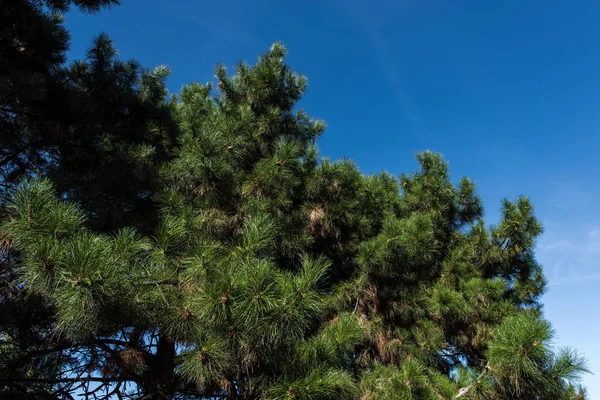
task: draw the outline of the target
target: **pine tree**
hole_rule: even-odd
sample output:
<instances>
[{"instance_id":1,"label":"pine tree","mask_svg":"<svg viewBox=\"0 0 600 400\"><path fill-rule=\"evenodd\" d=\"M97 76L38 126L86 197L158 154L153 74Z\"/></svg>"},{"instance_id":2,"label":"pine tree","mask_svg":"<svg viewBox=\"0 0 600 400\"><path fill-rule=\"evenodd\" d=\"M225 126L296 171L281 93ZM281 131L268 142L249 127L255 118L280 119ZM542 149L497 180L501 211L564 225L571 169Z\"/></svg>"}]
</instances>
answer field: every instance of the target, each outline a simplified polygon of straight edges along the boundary
<instances>
[{"instance_id":1,"label":"pine tree","mask_svg":"<svg viewBox=\"0 0 600 400\"><path fill-rule=\"evenodd\" d=\"M97 36L84 59L65 67L69 36L63 25L63 15L72 4L87 12L93 12L119 2L115 0L15 0L4 3L0 14L0 120L0 207L8 189L25 176L52 176L59 192L82 204L96 229L109 230L131 225L144 229L149 227L147 217L153 208L151 197L158 165L168 159L174 146L175 130L171 118L171 105L166 99L165 80L170 71L164 65L153 70L143 70L136 61L120 61L112 42L105 33Z\"/></svg>"},{"instance_id":2,"label":"pine tree","mask_svg":"<svg viewBox=\"0 0 600 400\"><path fill-rule=\"evenodd\" d=\"M180 127L176 155L161 167L156 204L155 228L145 231L126 226L111 232L94 226L89 204L64 194L48 179L28 179L12 192L2 232L6 245L22 253L18 268L18 284L48 302L54 325L53 336L45 338L48 346L68 345L53 369L45 369L42 377L30 370L48 358L31 355L31 362L9 369L12 354L0 349L3 390L15 390L19 385L65 397L83 392L90 397L170 398L285 399L577 399L586 396L577 383L586 363L570 349L552 349L552 327L543 318L540 300L545 284L541 266L535 260L533 247L542 230L527 197L503 201L501 222L489 228L484 221L482 203L471 180L464 178L454 185L442 155L426 151L418 155L419 171L396 178L390 174L364 175L352 161L320 159L315 143L326 128L322 121L312 119L296 106L307 86L306 78L292 71L285 62L286 49L278 42L253 65L240 63L230 75L222 65L216 68L217 85L193 83L185 87L169 109ZM10 349L11 342L5 339L2 349Z\"/></svg>"},{"instance_id":3,"label":"pine tree","mask_svg":"<svg viewBox=\"0 0 600 400\"><path fill-rule=\"evenodd\" d=\"M68 47L69 35L64 27L62 14L66 12L73 3L83 11L94 12L103 7L118 3L117 0L14 0L3 1L0 11L0 92L0 173L0 195L4 196L6 190L23 176L39 173L49 161L47 153L56 142L57 126L64 111L67 86L64 81L63 65L66 59L65 53Z\"/></svg>"},{"instance_id":4,"label":"pine tree","mask_svg":"<svg viewBox=\"0 0 600 400\"><path fill-rule=\"evenodd\" d=\"M6 196L22 177L51 176L59 196L76 201L85 211L88 226L98 232L110 232L120 227L132 226L149 233L156 221L152 218L154 207L152 200L159 165L171 156L176 130L171 117L171 103L166 99L165 80L169 69L142 70L136 61L119 61L112 43L106 35L101 35L94 41L84 60L65 66L69 35L63 25L63 14L73 5L85 12L94 12L118 2L114 0L57 1L53 0L16 0L2 2L0 13L0 172L0 224L6 217ZM53 305L47 297L31 291L19 275L24 255L11 245L0 230L0 354L0 376L36 379L60 376L65 367L76 360L73 355L78 345L71 340L48 340L56 336ZM14 382L4 390L11 395L42 396L42 386Z\"/></svg>"}]
</instances>

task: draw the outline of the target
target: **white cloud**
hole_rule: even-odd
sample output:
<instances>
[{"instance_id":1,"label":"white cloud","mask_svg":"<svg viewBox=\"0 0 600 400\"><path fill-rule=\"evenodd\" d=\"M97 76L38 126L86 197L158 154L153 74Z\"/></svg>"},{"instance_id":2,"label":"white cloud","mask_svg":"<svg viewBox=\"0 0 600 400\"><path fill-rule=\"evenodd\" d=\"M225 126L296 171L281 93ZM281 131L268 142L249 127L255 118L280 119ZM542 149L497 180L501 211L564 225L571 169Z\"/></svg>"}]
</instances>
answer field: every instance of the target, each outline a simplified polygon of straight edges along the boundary
<instances>
[{"instance_id":1,"label":"white cloud","mask_svg":"<svg viewBox=\"0 0 600 400\"><path fill-rule=\"evenodd\" d=\"M550 285L583 285L600 279L599 269L600 265L600 228L582 229L578 232L554 231L545 235L549 240L544 240L537 246L537 258L545 268Z\"/></svg>"},{"instance_id":2,"label":"white cloud","mask_svg":"<svg viewBox=\"0 0 600 400\"><path fill-rule=\"evenodd\" d=\"M580 285L584 285L592 283L600 280L600 272L599 274L579 275L575 275L563 277L556 279L552 279L549 281L549 285L554 286Z\"/></svg>"},{"instance_id":3,"label":"white cloud","mask_svg":"<svg viewBox=\"0 0 600 400\"><path fill-rule=\"evenodd\" d=\"M555 241L554 241L547 244L542 247L539 251L544 252L550 252L562 250L567 249L573 247L573 245L570 241L563 239Z\"/></svg>"},{"instance_id":4,"label":"white cloud","mask_svg":"<svg viewBox=\"0 0 600 400\"><path fill-rule=\"evenodd\" d=\"M588 231L588 245L587 252L593 254L597 256L600 255L600 230L596 229L595 229Z\"/></svg>"}]
</instances>

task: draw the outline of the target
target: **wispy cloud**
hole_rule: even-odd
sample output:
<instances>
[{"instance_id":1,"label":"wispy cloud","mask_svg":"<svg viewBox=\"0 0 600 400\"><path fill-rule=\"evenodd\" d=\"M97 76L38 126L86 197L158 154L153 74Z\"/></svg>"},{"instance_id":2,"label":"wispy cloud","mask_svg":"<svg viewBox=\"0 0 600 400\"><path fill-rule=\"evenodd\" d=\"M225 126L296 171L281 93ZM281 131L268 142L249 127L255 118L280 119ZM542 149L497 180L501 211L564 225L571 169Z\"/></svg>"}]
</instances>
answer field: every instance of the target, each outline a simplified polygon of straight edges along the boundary
<instances>
[{"instance_id":1,"label":"wispy cloud","mask_svg":"<svg viewBox=\"0 0 600 400\"><path fill-rule=\"evenodd\" d=\"M400 73L402 70L395 61L393 50L390 46L380 27L381 23L374 11L373 5L368 1L350 1L342 3L351 13L353 18L359 23L370 41L382 67L382 71L389 82L394 92L395 97L405 116L408 122L410 133L415 136L413 130L420 125L420 120L409 95L405 87L404 80ZM400 2L386 3L377 5L379 9L383 8L397 11Z\"/></svg>"},{"instance_id":2,"label":"wispy cloud","mask_svg":"<svg viewBox=\"0 0 600 400\"><path fill-rule=\"evenodd\" d=\"M562 277L554 280L550 280L549 284L553 286L558 286L581 285L585 285L596 282L596 281L600 280L600 273L596 274L590 274L567 276Z\"/></svg>"},{"instance_id":3,"label":"wispy cloud","mask_svg":"<svg viewBox=\"0 0 600 400\"><path fill-rule=\"evenodd\" d=\"M558 210L569 213L583 209L588 209L594 205L594 201L597 196L586 186L586 183L579 181L576 176L565 174L561 174L554 177L550 183L551 189L549 196L549 203Z\"/></svg>"},{"instance_id":4,"label":"wispy cloud","mask_svg":"<svg viewBox=\"0 0 600 400\"><path fill-rule=\"evenodd\" d=\"M588 232L588 248L586 249L587 253L591 254L598 255L600 256L600 229L593 229Z\"/></svg>"},{"instance_id":5,"label":"wispy cloud","mask_svg":"<svg viewBox=\"0 0 600 400\"><path fill-rule=\"evenodd\" d=\"M546 244L541 250L541 251L546 252L550 252L554 251L567 249L573 247L573 243L567 240L563 239Z\"/></svg>"},{"instance_id":6,"label":"wispy cloud","mask_svg":"<svg viewBox=\"0 0 600 400\"><path fill-rule=\"evenodd\" d=\"M166 16L173 18L183 23L194 25L197 29L196 34L204 49L211 46L215 48L233 44L243 47L255 44L258 40L249 23L254 19L247 17L250 11L243 2L231 7L227 7L219 3L215 3L212 5L208 3L188 4L178 4L174 2L164 6L163 11Z\"/></svg>"},{"instance_id":7,"label":"wispy cloud","mask_svg":"<svg viewBox=\"0 0 600 400\"><path fill-rule=\"evenodd\" d=\"M554 239L542 241L537 248L537 255L539 260L544 266L551 285L583 285L600 280L600 229L593 228L586 231L582 229L580 233L556 232L550 232L546 235Z\"/></svg>"},{"instance_id":8,"label":"wispy cloud","mask_svg":"<svg viewBox=\"0 0 600 400\"><path fill-rule=\"evenodd\" d=\"M537 258L544 267L550 284L554 286L563 285L581 286L591 284L596 284L600 279L600 210L597 206L600 194L595 187L588 184L576 174L570 173L563 173L558 175L546 177L548 183L545 193L538 193L540 215L542 215L545 232L538 244L536 250Z\"/></svg>"}]
</instances>

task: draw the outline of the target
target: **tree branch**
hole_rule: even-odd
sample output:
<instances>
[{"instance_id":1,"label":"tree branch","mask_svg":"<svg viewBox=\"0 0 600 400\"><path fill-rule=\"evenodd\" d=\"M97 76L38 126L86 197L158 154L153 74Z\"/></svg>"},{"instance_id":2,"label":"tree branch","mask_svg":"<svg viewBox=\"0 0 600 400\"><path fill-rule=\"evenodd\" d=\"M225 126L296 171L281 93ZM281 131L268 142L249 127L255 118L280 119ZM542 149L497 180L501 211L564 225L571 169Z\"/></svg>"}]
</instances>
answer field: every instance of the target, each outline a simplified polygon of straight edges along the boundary
<instances>
[{"instance_id":1,"label":"tree branch","mask_svg":"<svg viewBox=\"0 0 600 400\"><path fill-rule=\"evenodd\" d=\"M180 283L180 281L173 279L169 280L161 280L151 281L141 282L137 284L139 285L169 285L178 286Z\"/></svg>"},{"instance_id":2,"label":"tree branch","mask_svg":"<svg viewBox=\"0 0 600 400\"><path fill-rule=\"evenodd\" d=\"M457 399L457 398L461 398L463 397L477 385L478 385L487 372L487 371L491 369L488 362L479 376L472 382L467 386L460 389L458 394L454 397Z\"/></svg>"},{"instance_id":3,"label":"tree branch","mask_svg":"<svg viewBox=\"0 0 600 400\"><path fill-rule=\"evenodd\" d=\"M135 382L135 378L119 377L108 377L104 378L98 377L65 378L59 378L55 379L49 378L20 378L0 378L0 382L5 383L19 382L28 383L44 383L49 384L66 383L89 382L102 382L106 383L111 382Z\"/></svg>"}]
</instances>

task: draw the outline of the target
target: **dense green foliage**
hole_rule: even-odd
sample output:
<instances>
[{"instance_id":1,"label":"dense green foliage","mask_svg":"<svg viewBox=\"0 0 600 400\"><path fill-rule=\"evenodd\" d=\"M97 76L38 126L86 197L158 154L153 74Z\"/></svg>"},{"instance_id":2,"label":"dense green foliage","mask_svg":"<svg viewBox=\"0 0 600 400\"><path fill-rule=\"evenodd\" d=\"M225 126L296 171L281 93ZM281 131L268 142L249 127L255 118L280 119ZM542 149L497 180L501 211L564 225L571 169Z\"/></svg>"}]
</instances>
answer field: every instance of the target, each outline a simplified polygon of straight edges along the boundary
<instances>
[{"instance_id":1,"label":"dense green foliage","mask_svg":"<svg viewBox=\"0 0 600 400\"><path fill-rule=\"evenodd\" d=\"M68 398L85 392L88 397L172 398L285 399L577 399L586 396L576 384L586 365L573 351L552 349L552 329L542 316L539 300L546 282L532 250L542 230L527 197L503 202L501 222L489 228L483 220L483 208L472 181L466 178L453 183L442 155L426 151L418 155L419 171L397 178L387 173L364 175L353 162L320 159L315 143L326 127L296 108L308 82L285 64L286 49L277 43L252 66L241 62L232 75L218 65L216 86L194 83L184 87L174 100L166 101L165 68L141 74L136 64L119 62L107 37L97 38L85 61L64 69L67 119L40 118L63 132L6 163L9 196L0 233L4 250L2 308L10 318L3 319L0 334L0 392L24 398ZM13 138L2 144L3 157L9 157L17 140L35 144L49 129L12 124ZM33 153L41 164L34 173L17 162ZM31 176L13 189L16 176ZM6 125L17 111L2 115ZM13 77L3 77L3 85L13 84ZM55 112L38 103L39 112ZM33 123L25 113L19 123ZM80 2L88 7L101 2Z\"/></svg>"},{"instance_id":2,"label":"dense green foliage","mask_svg":"<svg viewBox=\"0 0 600 400\"><path fill-rule=\"evenodd\" d=\"M68 67L64 66L68 35L62 25L62 17L55 13L67 11L70 1L34 1L16 0L3 4L1 13L0 56L0 197L4 197L7 190L25 176L42 175L52 176L57 188L84 207L95 229L108 230L132 224L143 229L148 228L148 216L153 210L151 198L158 166L169 157L175 141L175 129L171 116L171 105L165 100L166 92L164 84L169 71L165 66L146 72L134 61L120 61L110 40L104 33L94 41L83 61L77 61ZM116 1L111 0L74 1L83 10L92 11Z\"/></svg>"}]
</instances>

